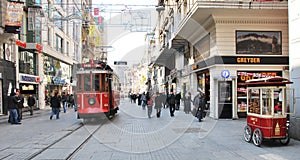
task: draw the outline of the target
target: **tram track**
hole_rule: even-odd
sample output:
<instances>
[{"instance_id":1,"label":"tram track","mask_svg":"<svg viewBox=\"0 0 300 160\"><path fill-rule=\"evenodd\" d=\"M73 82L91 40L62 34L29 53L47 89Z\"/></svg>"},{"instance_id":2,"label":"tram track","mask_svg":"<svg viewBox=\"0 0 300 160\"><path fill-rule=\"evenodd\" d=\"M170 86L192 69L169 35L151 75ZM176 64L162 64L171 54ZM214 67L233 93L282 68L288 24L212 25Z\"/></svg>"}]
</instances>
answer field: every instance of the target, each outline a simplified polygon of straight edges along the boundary
<instances>
[{"instance_id":1,"label":"tram track","mask_svg":"<svg viewBox=\"0 0 300 160\"><path fill-rule=\"evenodd\" d=\"M65 159L68 160L72 159L72 158L76 153L82 149L82 148L93 136L102 126L104 122L107 122L105 121L100 121L103 123L100 123L98 127L83 141L70 155L69 153L69 156Z\"/></svg>"},{"instance_id":2,"label":"tram track","mask_svg":"<svg viewBox=\"0 0 300 160\"><path fill-rule=\"evenodd\" d=\"M61 137L57 140L39 151L33 154L29 157L28 157L24 160L31 160L36 158L46 152L52 147L59 144L59 143L63 143L63 139L64 140L71 136L77 131L78 131L87 124L83 123L81 123L80 125L68 133ZM89 131L90 134L83 140L83 142L78 145L73 149L71 153L66 153L68 154L65 159L68 160L72 159L77 152L80 151L80 150L93 136L102 126L106 121L107 120L101 121L101 122L97 124L97 127L92 129L91 132ZM93 125L95 125L94 123Z\"/></svg>"}]
</instances>

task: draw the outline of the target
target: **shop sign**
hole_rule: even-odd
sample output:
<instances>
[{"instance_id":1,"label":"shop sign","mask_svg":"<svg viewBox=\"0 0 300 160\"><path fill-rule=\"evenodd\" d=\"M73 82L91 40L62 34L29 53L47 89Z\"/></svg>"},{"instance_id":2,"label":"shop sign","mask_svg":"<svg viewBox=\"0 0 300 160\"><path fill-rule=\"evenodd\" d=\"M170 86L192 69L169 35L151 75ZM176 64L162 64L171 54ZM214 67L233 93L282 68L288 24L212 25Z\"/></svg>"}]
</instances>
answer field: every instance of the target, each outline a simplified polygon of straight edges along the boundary
<instances>
[{"instance_id":1,"label":"shop sign","mask_svg":"<svg viewBox=\"0 0 300 160\"><path fill-rule=\"evenodd\" d=\"M240 63L247 64L260 64L261 63L261 59L256 57L237 57L237 63L240 64Z\"/></svg>"},{"instance_id":2,"label":"shop sign","mask_svg":"<svg viewBox=\"0 0 300 160\"><path fill-rule=\"evenodd\" d=\"M53 77L53 83L56 84L65 84L66 83L65 79L61 79L60 77Z\"/></svg>"},{"instance_id":3,"label":"shop sign","mask_svg":"<svg viewBox=\"0 0 300 160\"><path fill-rule=\"evenodd\" d=\"M33 49L39 51L37 52L42 52L43 48L44 47L40 44L36 43L27 43L26 49Z\"/></svg>"},{"instance_id":4,"label":"shop sign","mask_svg":"<svg viewBox=\"0 0 300 160\"><path fill-rule=\"evenodd\" d=\"M191 69L194 70L198 69L198 68L197 64L195 64L191 66Z\"/></svg>"},{"instance_id":5,"label":"shop sign","mask_svg":"<svg viewBox=\"0 0 300 160\"><path fill-rule=\"evenodd\" d=\"M22 75L21 74L20 79L21 81L30 82L37 82L37 78L32 76Z\"/></svg>"}]
</instances>

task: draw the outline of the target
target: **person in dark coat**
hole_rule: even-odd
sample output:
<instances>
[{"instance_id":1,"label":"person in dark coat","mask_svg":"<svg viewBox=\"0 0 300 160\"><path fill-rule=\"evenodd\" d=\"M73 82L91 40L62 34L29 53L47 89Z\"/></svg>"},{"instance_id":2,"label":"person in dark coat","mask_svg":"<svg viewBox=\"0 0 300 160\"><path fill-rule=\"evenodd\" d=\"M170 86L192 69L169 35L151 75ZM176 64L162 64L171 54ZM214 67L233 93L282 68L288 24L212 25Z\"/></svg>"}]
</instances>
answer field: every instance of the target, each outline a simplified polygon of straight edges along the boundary
<instances>
[{"instance_id":1,"label":"person in dark coat","mask_svg":"<svg viewBox=\"0 0 300 160\"><path fill-rule=\"evenodd\" d=\"M20 102L21 104L21 101L19 97L19 92L16 92L14 96L10 97L12 98L12 103L9 107L10 117L9 115L10 120L9 120L11 124L22 124L19 121L18 114L18 110L17 112L19 105Z\"/></svg>"},{"instance_id":2,"label":"person in dark coat","mask_svg":"<svg viewBox=\"0 0 300 160\"><path fill-rule=\"evenodd\" d=\"M175 101L175 96L172 91L168 96L167 100L168 102L170 112L170 116L173 117L174 117L175 107L176 102Z\"/></svg>"},{"instance_id":3,"label":"person in dark coat","mask_svg":"<svg viewBox=\"0 0 300 160\"><path fill-rule=\"evenodd\" d=\"M180 92L176 94L175 97L175 109L178 110L179 110L180 106L181 94L181 92Z\"/></svg>"},{"instance_id":4,"label":"person in dark coat","mask_svg":"<svg viewBox=\"0 0 300 160\"><path fill-rule=\"evenodd\" d=\"M32 94L30 94L27 100L27 104L29 108L30 114L32 117L33 113L33 107L35 104L35 99Z\"/></svg>"},{"instance_id":5,"label":"person in dark coat","mask_svg":"<svg viewBox=\"0 0 300 160\"><path fill-rule=\"evenodd\" d=\"M61 104L60 99L61 99L59 95L58 96L58 91L56 90L54 90L54 96L51 97L50 102L50 106L52 109L51 115L50 116L50 120L52 119L53 115L56 115L56 119L59 119L59 115Z\"/></svg>"},{"instance_id":6,"label":"person in dark coat","mask_svg":"<svg viewBox=\"0 0 300 160\"><path fill-rule=\"evenodd\" d=\"M156 114L157 118L159 118L161 114L162 105L164 100L163 101L162 93L161 95L158 91L155 95L154 100L155 104L154 102L154 107L156 110Z\"/></svg>"},{"instance_id":7,"label":"person in dark coat","mask_svg":"<svg viewBox=\"0 0 300 160\"><path fill-rule=\"evenodd\" d=\"M141 103L141 94L139 92L137 95L138 104L140 107Z\"/></svg>"},{"instance_id":8,"label":"person in dark coat","mask_svg":"<svg viewBox=\"0 0 300 160\"><path fill-rule=\"evenodd\" d=\"M18 103L18 117L19 123L22 119L22 113L24 106L24 96L21 94L19 89L16 91L19 93L19 97L20 103Z\"/></svg>"}]
</instances>

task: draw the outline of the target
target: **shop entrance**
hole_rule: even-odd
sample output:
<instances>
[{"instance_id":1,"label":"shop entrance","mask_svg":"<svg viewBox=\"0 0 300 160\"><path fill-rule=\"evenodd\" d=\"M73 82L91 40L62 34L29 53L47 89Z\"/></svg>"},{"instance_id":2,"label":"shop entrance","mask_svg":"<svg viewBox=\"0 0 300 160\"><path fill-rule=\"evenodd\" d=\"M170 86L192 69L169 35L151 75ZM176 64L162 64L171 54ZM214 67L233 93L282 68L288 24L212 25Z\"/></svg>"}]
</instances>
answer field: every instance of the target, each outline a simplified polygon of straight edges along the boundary
<instances>
[{"instance_id":1,"label":"shop entrance","mask_svg":"<svg viewBox=\"0 0 300 160\"><path fill-rule=\"evenodd\" d=\"M228 118L232 118L232 81L219 81L218 84L218 112L219 118L224 118L224 119Z\"/></svg>"}]
</instances>

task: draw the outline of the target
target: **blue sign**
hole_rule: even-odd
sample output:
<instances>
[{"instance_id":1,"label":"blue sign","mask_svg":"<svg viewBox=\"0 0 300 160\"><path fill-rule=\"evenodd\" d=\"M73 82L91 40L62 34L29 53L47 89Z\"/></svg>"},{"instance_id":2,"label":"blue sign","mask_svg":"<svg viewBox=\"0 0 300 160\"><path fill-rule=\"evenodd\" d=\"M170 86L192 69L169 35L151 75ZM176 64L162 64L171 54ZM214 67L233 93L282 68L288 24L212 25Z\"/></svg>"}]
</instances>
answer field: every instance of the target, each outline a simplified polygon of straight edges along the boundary
<instances>
[{"instance_id":1,"label":"blue sign","mask_svg":"<svg viewBox=\"0 0 300 160\"><path fill-rule=\"evenodd\" d=\"M222 70L221 75L222 78L229 78L230 76L230 71L228 70Z\"/></svg>"}]
</instances>

